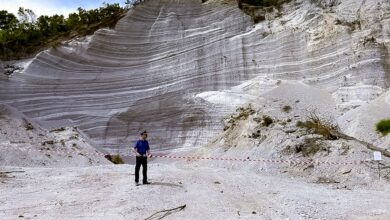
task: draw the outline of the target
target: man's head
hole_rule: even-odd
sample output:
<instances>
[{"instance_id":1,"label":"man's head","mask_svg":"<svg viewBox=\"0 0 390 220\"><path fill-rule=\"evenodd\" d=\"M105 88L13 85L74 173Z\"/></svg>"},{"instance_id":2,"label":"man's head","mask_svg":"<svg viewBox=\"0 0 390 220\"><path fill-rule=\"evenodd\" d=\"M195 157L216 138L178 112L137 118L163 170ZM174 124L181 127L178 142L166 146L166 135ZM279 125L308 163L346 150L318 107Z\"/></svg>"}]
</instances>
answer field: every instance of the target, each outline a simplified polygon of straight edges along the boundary
<instances>
[{"instance_id":1,"label":"man's head","mask_svg":"<svg viewBox=\"0 0 390 220\"><path fill-rule=\"evenodd\" d=\"M140 134L140 138L143 140L147 140L146 139L148 135L146 129L144 132L143 130Z\"/></svg>"}]
</instances>

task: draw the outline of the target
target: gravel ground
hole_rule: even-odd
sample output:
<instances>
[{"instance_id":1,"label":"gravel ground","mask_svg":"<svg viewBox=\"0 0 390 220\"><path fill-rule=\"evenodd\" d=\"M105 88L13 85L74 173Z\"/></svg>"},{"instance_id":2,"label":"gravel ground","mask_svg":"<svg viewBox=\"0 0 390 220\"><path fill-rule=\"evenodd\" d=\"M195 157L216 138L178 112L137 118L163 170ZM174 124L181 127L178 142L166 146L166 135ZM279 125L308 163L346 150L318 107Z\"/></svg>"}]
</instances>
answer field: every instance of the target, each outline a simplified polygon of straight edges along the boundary
<instances>
[{"instance_id":1,"label":"gravel ground","mask_svg":"<svg viewBox=\"0 0 390 220\"><path fill-rule=\"evenodd\" d=\"M144 219L158 211L177 207L184 204L188 206L182 211L172 213L165 219L389 219L390 189L388 185L380 190L354 189L355 190L334 189L331 185L308 183L302 179L281 177L272 173L257 174L249 171L232 171L225 168L217 168L202 166L193 166L192 162L173 164L167 164L156 162L150 165L149 173L151 185L134 186L133 173L134 167L130 165L112 165L88 167L50 168L32 168L2 167L0 172L9 171L23 171L6 174L0 178L1 183L0 194L0 219L67 219Z\"/></svg>"}]
</instances>

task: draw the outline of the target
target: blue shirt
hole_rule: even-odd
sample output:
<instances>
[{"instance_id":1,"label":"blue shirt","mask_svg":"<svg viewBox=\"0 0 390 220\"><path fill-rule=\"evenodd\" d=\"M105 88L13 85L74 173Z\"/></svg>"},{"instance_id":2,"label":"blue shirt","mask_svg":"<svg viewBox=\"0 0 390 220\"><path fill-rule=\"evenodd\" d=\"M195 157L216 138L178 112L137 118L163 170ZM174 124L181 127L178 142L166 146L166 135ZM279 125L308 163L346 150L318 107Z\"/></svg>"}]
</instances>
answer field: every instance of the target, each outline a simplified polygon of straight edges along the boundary
<instances>
[{"instance_id":1,"label":"blue shirt","mask_svg":"<svg viewBox=\"0 0 390 220\"><path fill-rule=\"evenodd\" d=\"M146 140L138 140L135 145L134 149L140 154L142 155L146 154L146 152L150 149L149 146L148 141Z\"/></svg>"}]
</instances>

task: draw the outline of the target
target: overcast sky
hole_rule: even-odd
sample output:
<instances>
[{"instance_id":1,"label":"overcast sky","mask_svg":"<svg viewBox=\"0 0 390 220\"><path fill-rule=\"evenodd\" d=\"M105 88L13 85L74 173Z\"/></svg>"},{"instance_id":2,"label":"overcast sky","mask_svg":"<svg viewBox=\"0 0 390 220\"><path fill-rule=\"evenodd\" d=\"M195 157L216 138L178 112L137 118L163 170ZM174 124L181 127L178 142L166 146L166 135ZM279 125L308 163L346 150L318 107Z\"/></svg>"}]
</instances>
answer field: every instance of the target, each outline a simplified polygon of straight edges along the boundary
<instances>
[{"instance_id":1,"label":"overcast sky","mask_svg":"<svg viewBox=\"0 0 390 220\"><path fill-rule=\"evenodd\" d=\"M120 3L123 7L125 0L0 0L0 10L6 10L13 13L17 16L17 11L19 7L23 7L27 9L32 9L37 16L44 15L62 14L66 16L71 12L75 12L79 6L80 7L87 9L97 8L101 6L103 2L110 3Z\"/></svg>"}]
</instances>

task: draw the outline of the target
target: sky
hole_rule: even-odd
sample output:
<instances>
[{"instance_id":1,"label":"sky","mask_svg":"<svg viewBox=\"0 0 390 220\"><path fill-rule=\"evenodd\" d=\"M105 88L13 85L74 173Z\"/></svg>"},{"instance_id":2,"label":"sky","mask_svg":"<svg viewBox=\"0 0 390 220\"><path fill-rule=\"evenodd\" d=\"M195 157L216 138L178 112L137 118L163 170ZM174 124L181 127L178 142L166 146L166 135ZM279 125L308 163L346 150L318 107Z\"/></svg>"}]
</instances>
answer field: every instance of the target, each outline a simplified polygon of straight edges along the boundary
<instances>
[{"instance_id":1,"label":"sky","mask_svg":"<svg viewBox=\"0 0 390 220\"><path fill-rule=\"evenodd\" d=\"M123 7L125 0L0 0L0 10L6 10L15 14L16 16L19 7L23 7L26 9L32 9L38 17L41 15L45 15L62 14L66 16L71 12L75 12L79 6L85 9L99 8L98 7L102 6L103 2L110 3L120 3Z\"/></svg>"}]
</instances>

